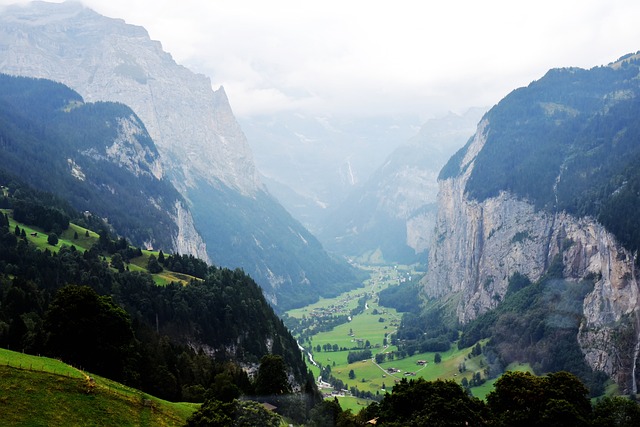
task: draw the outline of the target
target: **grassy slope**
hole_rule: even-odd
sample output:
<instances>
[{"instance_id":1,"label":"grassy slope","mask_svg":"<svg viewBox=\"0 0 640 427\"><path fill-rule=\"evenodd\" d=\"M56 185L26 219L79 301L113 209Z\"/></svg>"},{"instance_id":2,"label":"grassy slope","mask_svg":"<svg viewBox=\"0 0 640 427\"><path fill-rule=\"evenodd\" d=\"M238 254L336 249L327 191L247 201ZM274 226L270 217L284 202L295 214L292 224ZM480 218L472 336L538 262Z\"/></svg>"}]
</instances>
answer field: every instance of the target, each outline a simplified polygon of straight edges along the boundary
<instances>
[{"instance_id":1,"label":"grassy slope","mask_svg":"<svg viewBox=\"0 0 640 427\"><path fill-rule=\"evenodd\" d=\"M57 253L62 246L75 246L77 250L84 252L86 250L90 249L92 245L98 241L99 235L75 224L71 223L69 229L65 230L59 238L59 243L55 246L49 245L47 241L48 235L41 229L37 227L33 227L14 221L11 214L11 210L0 209L1 213L9 212L9 228L12 232L17 225L26 232L27 237L27 241L42 250L47 249L52 252ZM165 270L161 273L152 275L154 282L159 285L163 286L172 282L188 284L194 277L188 275ZM143 250L143 255L137 258L133 258L128 266L130 271L147 271L146 268L150 255L159 256L159 251L153 251ZM77 233L78 238L74 240L74 233ZM108 256L106 261L111 262Z\"/></svg>"},{"instance_id":2,"label":"grassy slope","mask_svg":"<svg viewBox=\"0 0 640 427\"><path fill-rule=\"evenodd\" d=\"M77 425L106 426L181 426L198 405L183 403L172 403L161 400L107 379L94 376L95 384L90 386L86 374L57 360L18 353L0 348L0 417L2 425L57 426ZM27 226L12 219L11 211L1 210L9 213L11 231L17 225L26 232L28 242L43 250L58 252L63 245L74 246L80 251L88 250L100 237L96 234L83 228L73 224L60 237L58 245L52 246L47 243L47 235L40 228ZM154 281L161 286L175 281L185 284L192 280L191 276L168 271L153 275ZM132 271L144 271L150 255L158 256L158 252L144 251L142 256L131 260L128 268ZM76 231L79 238L74 239Z\"/></svg>"},{"instance_id":3,"label":"grassy slope","mask_svg":"<svg viewBox=\"0 0 640 427\"><path fill-rule=\"evenodd\" d=\"M181 426L198 405L185 403L173 403L161 400L136 390L97 376L92 384L87 374L57 360L41 357L25 355L0 348L0 412L2 416L2 425L55 426Z\"/></svg>"}]
</instances>

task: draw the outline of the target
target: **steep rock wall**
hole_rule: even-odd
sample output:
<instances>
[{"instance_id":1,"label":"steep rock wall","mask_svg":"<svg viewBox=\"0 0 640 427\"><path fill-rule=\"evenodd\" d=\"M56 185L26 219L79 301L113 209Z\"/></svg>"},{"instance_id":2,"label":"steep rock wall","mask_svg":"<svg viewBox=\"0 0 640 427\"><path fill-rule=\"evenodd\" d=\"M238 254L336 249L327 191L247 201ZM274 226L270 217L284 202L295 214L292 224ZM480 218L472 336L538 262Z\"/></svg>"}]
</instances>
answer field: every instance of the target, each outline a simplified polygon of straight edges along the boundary
<instances>
[{"instance_id":1,"label":"steep rock wall","mask_svg":"<svg viewBox=\"0 0 640 427\"><path fill-rule=\"evenodd\" d=\"M460 164L460 175L441 181L438 199L438 212L433 244L429 260L429 271L423 282L425 293L428 297L455 300L458 319L464 323L497 306L506 294L509 277L518 271L534 282L545 273L554 257L561 255L564 267L563 275L567 280L576 281L587 278L595 278L595 288L585 297L583 305L583 318L577 338L588 364L594 369L604 371L626 389L635 390L635 361L638 355L638 342L640 310L640 293L634 254L623 248L609 232L592 218L577 218L563 212L553 213L535 209L533 205L504 192L495 197L479 202L467 198L465 194L466 183L473 169L476 156L483 148L490 122L482 121L474 138L468 146Z\"/></svg>"}]
</instances>

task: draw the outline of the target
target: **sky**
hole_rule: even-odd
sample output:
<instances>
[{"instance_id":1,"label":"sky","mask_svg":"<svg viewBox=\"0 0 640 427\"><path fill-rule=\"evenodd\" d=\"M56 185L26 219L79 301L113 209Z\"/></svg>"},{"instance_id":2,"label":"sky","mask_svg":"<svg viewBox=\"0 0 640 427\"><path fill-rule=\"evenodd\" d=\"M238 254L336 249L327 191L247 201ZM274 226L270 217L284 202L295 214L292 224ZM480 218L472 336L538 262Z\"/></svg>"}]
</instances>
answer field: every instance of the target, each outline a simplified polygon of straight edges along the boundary
<instances>
[{"instance_id":1,"label":"sky","mask_svg":"<svg viewBox=\"0 0 640 427\"><path fill-rule=\"evenodd\" d=\"M462 112L473 106L492 106L511 91L543 76L549 68L576 66L586 68L607 64L625 54L640 51L640 2L636 0L446 0L321 0L82 0L83 4L106 16L124 19L127 23L144 26L153 40L158 40L177 62L210 77L214 88L224 86L236 115L246 117L283 111L322 114L365 116L413 114L426 118L449 111ZM26 1L0 0L1 5Z\"/></svg>"}]
</instances>

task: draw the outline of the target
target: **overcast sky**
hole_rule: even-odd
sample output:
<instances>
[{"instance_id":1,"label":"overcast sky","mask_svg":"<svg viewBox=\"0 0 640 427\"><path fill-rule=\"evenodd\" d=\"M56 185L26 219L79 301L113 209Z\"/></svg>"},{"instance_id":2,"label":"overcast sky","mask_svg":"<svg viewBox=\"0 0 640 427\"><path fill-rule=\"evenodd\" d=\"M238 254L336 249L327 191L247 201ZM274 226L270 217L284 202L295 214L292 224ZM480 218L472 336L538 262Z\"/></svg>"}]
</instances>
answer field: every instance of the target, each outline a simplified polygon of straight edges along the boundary
<instances>
[{"instance_id":1,"label":"overcast sky","mask_svg":"<svg viewBox=\"0 0 640 427\"><path fill-rule=\"evenodd\" d=\"M410 0L82 0L84 4L107 16L122 18L129 23L144 26L178 62L210 77L214 87L224 85L236 115L243 116L285 110L292 110L325 114L342 113L361 115L414 113L426 117L451 110L461 112L471 106L492 106L512 90L541 77L549 68L575 66L586 68L606 64L624 54L640 50L640 0L547 0L525 1L501 0ZM0 5L17 1L0 0Z\"/></svg>"}]
</instances>

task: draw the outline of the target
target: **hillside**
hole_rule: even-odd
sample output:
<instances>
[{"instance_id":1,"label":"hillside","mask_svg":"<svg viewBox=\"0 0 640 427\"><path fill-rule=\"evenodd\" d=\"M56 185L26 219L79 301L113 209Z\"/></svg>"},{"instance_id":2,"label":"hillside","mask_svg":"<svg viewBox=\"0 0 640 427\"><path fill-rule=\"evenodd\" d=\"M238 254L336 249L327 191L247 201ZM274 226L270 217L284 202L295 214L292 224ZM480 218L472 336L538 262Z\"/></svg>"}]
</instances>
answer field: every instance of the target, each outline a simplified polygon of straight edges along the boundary
<instances>
[{"instance_id":1,"label":"hillside","mask_svg":"<svg viewBox=\"0 0 640 427\"><path fill-rule=\"evenodd\" d=\"M190 255L151 253L132 246L123 237L113 241L104 230L98 235L74 224L73 219L85 220L84 215L71 210L65 202L43 194L0 173L2 189L0 224L0 347L56 357L92 372L116 380L164 399L202 402L207 391L217 389L214 379L221 374L243 394L254 395L253 378L246 373L257 371L265 354L281 357L292 388L299 390L307 381L307 371L296 342L269 306L256 283L241 271L210 266ZM52 232L44 233L42 226L54 213L58 214L62 234L51 242ZM25 218L29 225L14 219L21 205L33 206L32 215ZM312 384L304 390L312 394L314 389ZM298 399L306 399L304 392Z\"/></svg>"},{"instance_id":2,"label":"hillside","mask_svg":"<svg viewBox=\"0 0 640 427\"><path fill-rule=\"evenodd\" d=\"M78 3L69 2L61 3L34 2L24 6L7 7L0 16L0 71L14 75L43 78L61 82L78 92L88 102L117 102L129 106L141 120L157 148L163 177L177 189L185 203L174 203L169 210L177 227L175 238L152 244L155 249L190 254L228 268L242 268L260 285L270 302L279 309L288 309L351 287L358 281L349 265L327 255L315 238L286 212L274 198L270 196L260 181L247 140L234 115L224 89L212 90L210 79L176 63L157 41L150 40L146 29L100 15ZM168 204L174 199L151 199L144 197L139 201Z\"/></svg>"},{"instance_id":3,"label":"hillside","mask_svg":"<svg viewBox=\"0 0 640 427\"><path fill-rule=\"evenodd\" d=\"M198 405L185 403L171 403L107 379L88 374L54 359L26 355L6 350L0 349L0 404L2 408L2 425L18 425L77 426L89 425L96 426L183 426L188 416L196 410Z\"/></svg>"},{"instance_id":4,"label":"hillside","mask_svg":"<svg viewBox=\"0 0 640 427\"><path fill-rule=\"evenodd\" d=\"M426 298L443 304L458 322L469 325L470 342L489 335L502 363L522 357L540 372L558 364L571 365L570 360L585 360L586 369L613 379L623 392L636 393L639 385L636 366L640 352L640 289L637 257L638 241L638 167L640 160L640 107L639 64L637 55L629 55L607 66L588 70L573 68L554 69L528 86L513 91L483 117L473 138L441 169L434 248L429 257L429 271L422 282Z\"/></svg>"},{"instance_id":5,"label":"hillside","mask_svg":"<svg viewBox=\"0 0 640 427\"><path fill-rule=\"evenodd\" d=\"M74 209L107 219L112 228L119 234L128 236L135 244L153 247L171 247L178 236L178 227L175 219L184 201L171 184L162 178L158 151L139 118L126 105L111 103L86 103L76 92L61 84L46 80L16 77L0 74L0 162L2 169L38 189L53 193L69 202Z\"/></svg>"}]
</instances>

